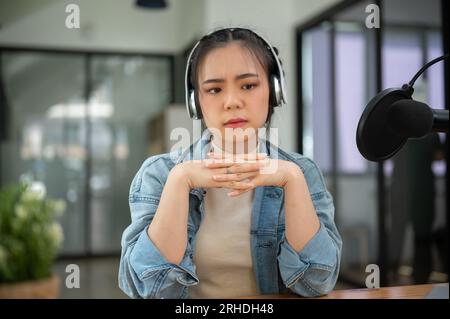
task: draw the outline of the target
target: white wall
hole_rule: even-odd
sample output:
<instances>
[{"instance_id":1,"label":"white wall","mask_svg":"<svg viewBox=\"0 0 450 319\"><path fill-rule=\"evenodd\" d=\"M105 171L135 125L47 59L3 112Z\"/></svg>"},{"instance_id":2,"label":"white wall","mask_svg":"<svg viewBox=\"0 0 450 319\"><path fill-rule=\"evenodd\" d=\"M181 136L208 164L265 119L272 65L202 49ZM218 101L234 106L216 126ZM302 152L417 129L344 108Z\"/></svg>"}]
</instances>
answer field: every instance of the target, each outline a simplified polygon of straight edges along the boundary
<instances>
[{"instance_id":1,"label":"white wall","mask_svg":"<svg viewBox=\"0 0 450 319\"><path fill-rule=\"evenodd\" d=\"M53 2L47 1L32 13L18 14L18 18L13 21L5 19L0 22L4 24L0 30L0 45L70 48L75 49L99 49L123 51L150 51L156 53L176 53L187 44L186 40L190 39L195 32L203 26L203 16L204 0L191 0L187 1L169 0L169 8L162 10L152 10L137 8L134 0L71 0ZM68 14L64 10L69 3L79 4L80 10L80 29L69 29L65 27L65 21ZM11 4L0 3L0 11L7 10L13 11Z\"/></svg>"}]
</instances>

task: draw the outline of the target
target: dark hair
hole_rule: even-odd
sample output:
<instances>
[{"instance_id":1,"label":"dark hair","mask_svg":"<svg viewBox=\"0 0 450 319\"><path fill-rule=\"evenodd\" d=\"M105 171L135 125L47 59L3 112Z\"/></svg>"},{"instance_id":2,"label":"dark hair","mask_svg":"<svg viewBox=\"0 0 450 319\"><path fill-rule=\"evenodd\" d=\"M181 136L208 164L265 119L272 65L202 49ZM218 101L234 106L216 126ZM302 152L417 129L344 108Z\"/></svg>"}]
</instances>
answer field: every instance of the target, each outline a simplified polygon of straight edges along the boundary
<instances>
[{"instance_id":1,"label":"dark hair","mask_svg":"<svg viewBox=\"0 0 450 319\"><path fill-rule=\"evenodd\" d=\"M272 115L274 111L275 101L275 96L273 96L273 91L272 82L270 75L277 72L277 64L269 48L264 41L248 29L234 28L230 29L221 29L203 37L191 57L191 65L190 69L189 80L193 88L197 91L198 77L198 68L207 54L212 50L216 48L221 48L226 46L231 42L236 41L240 43L242 47L246 48L258 61L265 71L268 78L269 88L269 108L266 120L267 126L270 126ZM195 94L196 104L199 106L198 94ZM274 51L278 54L278 49L274 46Z\"/></svg>"}]
</instances>

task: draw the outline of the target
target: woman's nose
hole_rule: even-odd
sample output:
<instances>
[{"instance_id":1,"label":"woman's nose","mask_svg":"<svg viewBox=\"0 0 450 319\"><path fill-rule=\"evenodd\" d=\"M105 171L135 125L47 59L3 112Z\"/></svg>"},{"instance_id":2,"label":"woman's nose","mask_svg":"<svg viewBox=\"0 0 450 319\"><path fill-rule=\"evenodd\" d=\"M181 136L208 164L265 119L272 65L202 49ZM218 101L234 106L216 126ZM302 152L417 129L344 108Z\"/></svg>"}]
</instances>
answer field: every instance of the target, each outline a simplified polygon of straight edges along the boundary
<instances>
[{"instance_id":1,"label":"woman's nose","mask_svg":"<svg viewBox=\"0 0 450 319\"><path fill-rule=\"evenodd\" d=\"M226 96L226 98L224 103L224 107L227 111L228 110L235 108L242 108L243 106L243 102L238 93L233 91L234 92L229 92Z\"/></svg>"}]
</instances>

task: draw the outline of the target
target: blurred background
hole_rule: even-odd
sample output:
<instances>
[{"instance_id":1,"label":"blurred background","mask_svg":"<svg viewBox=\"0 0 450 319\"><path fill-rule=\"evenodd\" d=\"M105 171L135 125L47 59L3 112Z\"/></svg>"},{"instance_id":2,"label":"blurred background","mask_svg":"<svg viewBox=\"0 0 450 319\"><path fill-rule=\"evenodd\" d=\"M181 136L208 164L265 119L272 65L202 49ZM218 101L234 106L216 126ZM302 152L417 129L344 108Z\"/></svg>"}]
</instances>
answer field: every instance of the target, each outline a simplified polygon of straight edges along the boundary
<instances>
[{"instance_id":1,"label":"blurred background","mask_svg":"<svg viewBox=\"0 0 450 319\"><path fill-rule=\"evenodd\" d=\"M128 192L131 180L147 156L169 151L173 141L168 140L173 127L183 127L193 130L184 105L184 75L186 58L195 42L205 33L219 27L235 26L250 27L265 37L279 49L286 75L289 105L275 111L272 127L279 127L280 147L286 150L299 152L314 159L322 170L336 206L336 221L344 242L341 270L337 289L365 287L366 265L379 265L382 286L422 283L448 282L448 142L445 134L435 134L423 139L410 140L396 156L382 163L370 163L359 154L355 141L356 127L367 102L380 90L403 85L428 61L449 51L448 0L380 0L376 1L334 0L146 0L88 0L56 1L0 0L0 187L26 179L43 182L49 196L66 200L66 210L60 218L65 240L59 250L54 271L62 277L60 298L126 298L116 285L122 232L129 223ZM448 108L450 95L448 64L441 62L431 67L416 83L414 98L438 109ZM66 264L80 265L81 289L68 289L64 283ZM80 28L66 28L67 4L78 4L80 11ZM368 4L379 5L381 21L380 28L366 28Z\"/></svg>"}]
</instances>

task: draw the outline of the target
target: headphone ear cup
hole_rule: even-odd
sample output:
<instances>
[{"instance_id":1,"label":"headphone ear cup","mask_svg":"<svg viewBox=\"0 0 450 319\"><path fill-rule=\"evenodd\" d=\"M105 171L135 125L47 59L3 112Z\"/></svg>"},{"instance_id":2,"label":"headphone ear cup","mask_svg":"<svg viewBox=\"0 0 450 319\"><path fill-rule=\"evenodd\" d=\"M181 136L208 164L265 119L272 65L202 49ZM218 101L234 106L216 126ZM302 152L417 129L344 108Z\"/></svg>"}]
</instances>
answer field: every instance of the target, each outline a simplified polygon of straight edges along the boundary
<instances>
[{"instance_id":1,"label":"headphone ear cup","mask_svg":"<svg viewBox=\"0 0 450 319\"><path fill-rule=\"evenodd\" d=\"M196 119L197 116L195 102L194 90L191 90L189 93L188 105L189 107L189 114L192 119Z\"/></svg>"},{"instance_id":2,"label":"headphone ear cup","mask_svg":"<svg viewBox=\"0 0 450 319\"><path fill-rule=\"evenodd\" d=\"M202 113L195 94L195 90L191 90L189 96L189 107L190 117L193 119L202 119Z\"/></svg>"},{"instance_id":3,"label":"headphone ear cup","mask_svg":"<svg viewBox=\"0 0 450 319\"><path fill-rule=\"evenodd\" d=\"M274 75L272 75L270 80L269 87L270 92L269 95L269 101L271 106L275 107L280 106L282 102L281 99L281 88L280 81L278 77Z\"/></svg>"}]
</instances>

